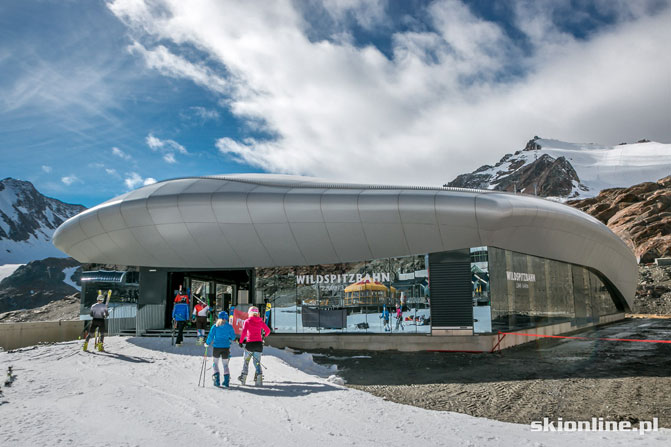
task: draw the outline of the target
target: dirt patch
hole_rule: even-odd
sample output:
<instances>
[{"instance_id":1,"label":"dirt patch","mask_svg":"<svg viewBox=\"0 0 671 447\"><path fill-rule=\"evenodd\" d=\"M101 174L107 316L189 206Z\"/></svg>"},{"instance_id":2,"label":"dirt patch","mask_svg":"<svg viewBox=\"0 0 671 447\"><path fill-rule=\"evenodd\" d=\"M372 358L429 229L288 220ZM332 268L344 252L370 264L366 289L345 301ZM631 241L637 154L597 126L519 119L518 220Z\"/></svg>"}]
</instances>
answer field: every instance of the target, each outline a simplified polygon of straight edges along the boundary
<instances>
[{"instance_id":1,"label":"dirt patch","mask_svg":"<svg viewBox=\"0 0 671 447\"><path fill-rule=\"evenodd\" d=\"M80 294L76 293L62 299L53 301L43 306L31 309L26 309L0 313L0 323L32 322L41 321L78 320L80 312Z\"/></svg>"},{"instance_id":2,"label":"dirt patch","mask_svg":"<svg viewBox=\"0 0 671 447\"><path fill-rule=\"evenodd\" d=\"M340 375L347 380L348 386L366 391L391 401L436 410L453 411L502 421L526 424L547 417L554 419L561 417L565 420L585 420L602 417L608 420L628 420L634 423L658 417L661 428L671 426L671 344L554 339L542 339L495 354L367 352L363 353L323 352L316 356L317 362L338 365ZM629 319L606 327L581 331L580 336L599 338L671 339L671 319Z\"/></svg>"}]
</instances>

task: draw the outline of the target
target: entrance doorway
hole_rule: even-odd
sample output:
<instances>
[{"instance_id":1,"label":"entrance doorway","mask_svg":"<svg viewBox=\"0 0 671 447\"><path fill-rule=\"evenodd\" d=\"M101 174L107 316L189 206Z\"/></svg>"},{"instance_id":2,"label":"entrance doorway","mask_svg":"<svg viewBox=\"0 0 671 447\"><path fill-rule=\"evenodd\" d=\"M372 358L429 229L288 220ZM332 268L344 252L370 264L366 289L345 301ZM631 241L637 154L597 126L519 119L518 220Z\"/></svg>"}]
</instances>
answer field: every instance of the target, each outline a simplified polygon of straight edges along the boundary
<instances>
[{"instance_id":1,"label":"entrance doorway","mask_svg":"<svg viewBox=\"0 0 671 447\"><path fill-rule=\"evenodd\" d=\"M231 307L241 304L247 304L253 293L253 268L243 270L215 270L193 271L168 271L168 284L166 302L165 327L170 328L172 321L172 312L174 305L174 299L181 287L182 292L189 295L190 316L192 314L194 305L199 302L209 305L212 311L210 319L210 325L214 322L218 313L223 310L230 312Z\"/></svg>"}]
</instances>

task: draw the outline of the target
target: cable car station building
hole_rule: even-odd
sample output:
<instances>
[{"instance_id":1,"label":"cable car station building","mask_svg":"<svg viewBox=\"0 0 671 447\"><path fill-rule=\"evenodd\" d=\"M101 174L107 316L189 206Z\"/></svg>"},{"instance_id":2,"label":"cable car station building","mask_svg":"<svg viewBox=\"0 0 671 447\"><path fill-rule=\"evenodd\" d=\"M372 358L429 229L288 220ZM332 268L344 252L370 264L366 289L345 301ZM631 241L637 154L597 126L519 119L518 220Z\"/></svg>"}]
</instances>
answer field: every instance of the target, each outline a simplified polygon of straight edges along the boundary
<instances>
[{"instance_id":1,"label":"cable car station building","mask_svg":"<svg viewBox=\"0 0 671 447\"><path fill-rule=\"evenodd\" d=\"M65 222L54 234L54 245L82 263L129 266L133 274L117 272L110 325L134 329L139 336L147 330L169 327L174 293L181 285L219 309L244 311L251 305L270 308L271 346L303 348L488 351L530 341L516 332L554 335L622 319L633 303L638 265L630 249L601 222L571 207L540 198L493 191L335 183L302 177L257 174L186 178L164 181L137 189L85 211ZM83 273L82 314L86 315L98 289L106 289L114 273L102 270ZM499 332L509 333L503 340Z\"/></svg>"}]
</instances>

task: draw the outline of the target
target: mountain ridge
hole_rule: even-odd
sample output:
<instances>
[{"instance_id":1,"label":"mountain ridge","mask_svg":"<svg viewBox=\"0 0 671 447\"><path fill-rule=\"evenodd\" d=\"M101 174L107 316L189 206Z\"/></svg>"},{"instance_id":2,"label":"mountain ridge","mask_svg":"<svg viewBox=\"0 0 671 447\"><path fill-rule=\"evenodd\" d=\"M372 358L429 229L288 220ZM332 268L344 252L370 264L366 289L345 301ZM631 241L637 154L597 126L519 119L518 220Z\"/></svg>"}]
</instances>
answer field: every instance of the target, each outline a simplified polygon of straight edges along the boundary
<instances>
[{"instance_id":1,"label":"mountain ridge","mask_svg":"<svg viewBox=\"0 0 671 447\"><path fill-rule=\"evenodd\" d=\"M636 184L665 177L671 170L671 144L658 143L643 139L631 144L624 143L614 146L563 142L558 140L535 137L527 142L524 148L504 155L495 165L483 165L470 173L462 174L443 186L508 191L556 198L560 200L573 199L582 199L596 196L601 190L616 187L629 187Z\"/></svg>"},{"instance_id":2,"label":"mountain ridge","mask_svg":"<svg viewBox=\"0 0 671 447\"><path fill-rule=\"evenodd\" d=\"M68 256L52 245L51 238L56 228L69 218L85 210L85 206L74 204L68 204L56 199L45 196L38 191L31 182L8 177L0 181L0 264L22 264L35 260L50 257L64 257Z\"/></svg>"}]
</instances>

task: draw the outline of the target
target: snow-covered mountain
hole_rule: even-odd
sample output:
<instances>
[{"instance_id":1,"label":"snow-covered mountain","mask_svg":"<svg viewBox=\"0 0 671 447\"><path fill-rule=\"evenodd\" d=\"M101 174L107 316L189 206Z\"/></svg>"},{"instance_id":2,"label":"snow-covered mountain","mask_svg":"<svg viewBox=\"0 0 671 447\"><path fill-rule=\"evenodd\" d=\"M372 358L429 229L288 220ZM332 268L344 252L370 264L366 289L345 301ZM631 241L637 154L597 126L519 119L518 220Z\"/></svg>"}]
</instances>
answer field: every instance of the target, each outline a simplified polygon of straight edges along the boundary
<instances>
[{"instance_id":1,"label":"snow-covered mountain","mask_svg":"<svg viewBox=\"0 0 671 447\"><path fill-rule=\"evenodd\" d=\"M444 186L514 191L548 197L571 198L586 198L596 196L601 190L614 187L627 187L647 181L656 181L671 174L671 145L642 140L636 143L611 146L592 144L569 143L556 140L535 137L527 143L525 148L512 154L506 154L495 166L485 165L469 174L462 174Z\"/></svg>"},{"instance_id":2,"label":"snow-covered mountain","mask_svg":"<svg viewBox=\"0 0 671 447\"><path fill-rule=\"evenodd\" d=\"M55 199L46 197L37 191L30 182L9 178L0 181L0 265L7 264L22 264L35 260L50 257L64 257L68 256L52 245L51 238L56 228L66 220L86 209L80 205L67 204Z\"/></svg>"}]
</instances>

